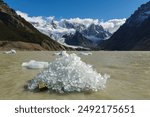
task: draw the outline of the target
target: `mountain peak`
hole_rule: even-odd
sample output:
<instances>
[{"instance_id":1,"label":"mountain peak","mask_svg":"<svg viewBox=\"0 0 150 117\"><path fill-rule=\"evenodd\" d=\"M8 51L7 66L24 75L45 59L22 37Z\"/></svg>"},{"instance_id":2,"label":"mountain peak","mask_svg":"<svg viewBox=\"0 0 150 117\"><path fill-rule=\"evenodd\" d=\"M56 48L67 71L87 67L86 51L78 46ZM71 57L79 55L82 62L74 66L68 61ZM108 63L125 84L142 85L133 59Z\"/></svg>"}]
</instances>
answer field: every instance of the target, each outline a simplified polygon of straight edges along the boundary
<instances>
[{"instance_id":1,"label":"mountain peak","mask_svg":"<svg viewBox=\"0 0 150 117\"><path fill-rule=\"evenodd\" d=\"M140 6L134 13L135 14L132 14L130 18L127 20L127 24L131 26L135 25L139 26L143 21L145 21L146 18L147 20L150 16L150 1L148 2L147 3Z\"/></svg>"},{"instance_id":2,"label":"mountain peak","mask_svg":"<svg viewBox=\"0 0 150 117\"><path fill-rule=\"evenodd\" d=\"M100 48L106 50L134 50L145 51L150 50L150 29L149 31L150 23L150 2L146 2L148 3L141 5L134 13L126 22L123 26L121 26L119 30L115 33L112 36L109 40L104 41L100 44Z\"/></svg>"},{"instance_id":3,"label":"mountain peak","mask_svg":"<svg viewBox=\"0 0 150 117\"><path fill-rule=\"evenodd\" d=\"M62 36L65 38L65 43L69 45L75 46L79 46L83 47L90 48L94 47L94 45L92 41L87 39L88 38L86 38L78 31L76 31L75 34L66 35Z\"/></svg>"}]
</instances>

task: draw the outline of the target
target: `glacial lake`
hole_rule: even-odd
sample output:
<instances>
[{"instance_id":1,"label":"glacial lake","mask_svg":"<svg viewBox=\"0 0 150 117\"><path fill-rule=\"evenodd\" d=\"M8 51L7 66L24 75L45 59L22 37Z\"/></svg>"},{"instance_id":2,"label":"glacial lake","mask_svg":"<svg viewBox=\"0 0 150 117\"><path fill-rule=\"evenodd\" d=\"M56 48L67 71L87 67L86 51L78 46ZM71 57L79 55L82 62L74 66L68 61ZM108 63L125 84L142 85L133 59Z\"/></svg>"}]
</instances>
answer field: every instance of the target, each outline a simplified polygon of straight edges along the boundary
<instances>
[{"instance_id":1,"label":"glacial lake","mask_svg":"<svg viewBox=\"0 0 150 117\"><path fill-rule=\"evenodd\" d=\"M102 51L98 52L91 52L94 54L89 56L79 55L79 52L75 52L82 58L82 61L92 65L99 73L103 74L107 73L112 77L107 81L106 88L97 92L91 93L80 93L62 94L43 92L35 93L25 90L23 86L27 84L27 81L33 79L41 70L38 69L34 70L24 68L20 65L24 62L27 62L31 60L46 61L50 62L54 60L57 56L52 54L56 52L41 52L43 51L37 52L34 51L30 52L25 51L23 52L18 52L14 55L10 55L4 54L1 50L0 55L0 99L3 100L9 99L7 100L133 100L150 99L150 52L120 52L116 51L112 52L106 52ZM68 52L71 53L73 52Z\"/></svg>"}]
</instances>

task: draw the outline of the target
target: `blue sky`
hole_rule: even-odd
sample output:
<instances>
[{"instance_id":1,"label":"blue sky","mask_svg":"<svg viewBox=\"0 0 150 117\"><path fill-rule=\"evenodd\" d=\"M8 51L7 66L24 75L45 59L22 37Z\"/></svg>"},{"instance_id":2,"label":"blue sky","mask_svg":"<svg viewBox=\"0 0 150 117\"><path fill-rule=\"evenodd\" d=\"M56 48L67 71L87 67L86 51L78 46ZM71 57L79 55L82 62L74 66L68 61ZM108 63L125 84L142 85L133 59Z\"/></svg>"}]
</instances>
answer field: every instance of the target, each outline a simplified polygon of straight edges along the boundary
<instances>
[{"instance_id":1,"label":"blue sky","mask_svg":"<svg viewBox=\"0 0 150 117\"><path fill-rule=\"evenodd\" d=\"M13 8L16 10L20 10L21 11L27 13L31 16L55 16L56 19L65 18L77 18L75 17L84 18L90 18L107 20L117 18L128 18L140 5L149 1L150 0L3 0L6 2Z\"/></svg>"}]
</instances>

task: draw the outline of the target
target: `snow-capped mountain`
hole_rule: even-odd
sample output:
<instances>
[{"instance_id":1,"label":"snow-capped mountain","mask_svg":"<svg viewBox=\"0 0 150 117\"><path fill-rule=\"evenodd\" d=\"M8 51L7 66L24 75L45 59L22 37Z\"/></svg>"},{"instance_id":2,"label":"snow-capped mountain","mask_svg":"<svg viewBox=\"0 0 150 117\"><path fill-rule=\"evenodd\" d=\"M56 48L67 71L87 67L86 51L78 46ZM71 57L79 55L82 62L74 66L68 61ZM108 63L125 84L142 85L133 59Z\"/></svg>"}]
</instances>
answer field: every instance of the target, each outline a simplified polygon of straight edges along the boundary
<instances>
[{"instance_id":1,"label":"snow-capped mountain","mask_svg":"<svg viewBox=\"0 0 150 117\"><path fill-rule=\"evenodd\" d=\"M99 20L88 19L84 19L77 18L73 19L69 19L69 20L64 19L60 21L60 25L64 28L68 29L72 29L79 32L80 33L86 38L94 42L96 42L104 39L108 39L111 35L111 33L110 33L103 28L100 23Z\"/></svg>"},{"instance_id":2,"label":"snow-capped mountain","mask_svg":"<svg viewBox=\"0 0 150 117\"><path fill-rule=\"evenodd\" d=\"M76 33L71 35L72 34L68 35L64 35L63 38L65 38L65 43L69 45L78 46L80 46L86 48L91 48L91 49L96 47L97 46L93 43L94 42L84 37L80 32L76 31Z\"/></svg>"},{"instance_id":3,"label":"snow-capped mountain","mask_svg":"<svg viewBox=\"0 0 150 117\"><path fill-rule=\"evenodd\" d=\"M41 24L37 22L31 22L38 30L54 39L58 41L59 42L64 43L66 38L63 37L67 35L69 35L68 36L77 34L76 32L80 33L83 37L89 39L87 40L91 40L94 43L99 42L97 41L108 39L111 35L111 33L110 33L103 28L97 20L97 22L95 21L91 22L86 21L82 22L77 22L74 20L73 22L73 19L68 20L64 19L59 21L59 22L51 18L45 20L46 22L41 23ZM77 46L82 46L80 45L79 45ZM74 43L73 45L75 45ZM79 21L79 18L78 19Z\"/></svg>"},{"instance_id":4,"label":"snow-capped mountain","mask_svg":"<svg viewBox=\"0 0 150 117\"><path fill-rule=\"evenodd\" d=\"M91 45L92 47L97 45L101 40L105 40L110 38L113 32L109 31L109 27L111 28L115 28L116 31L125 21L125 19L118 21L121 22L120 25L117 25L110 21L108 22L102 22L97 19L89 19L91 18L83 19L78 18L66 19L62 19L58 21L53 17L40 17L42 16L36 17L29 17L28 14L18 11L16 12L23 17L28 21L36 28L41 32L50 37L58 42L65 44L69 44L64 42L69 42L71 41L68 41L69 37L78 37L78 42L80 39L80 42L84 40L84 41L88 41L82 43L86 43L90 41L92 45ZM71 45L77 45L72 43ZM83 46L81 45L83 44L79 45L77 46ZM116 22L118 22L117 20L116 18ZM78 36L80 35L81 37ZM79 33L76 33L77 32ZM76 35L77 34L79 35ZM67 38L67 41L66 40ZM89 46L89 43L88 44Z\"/></svg>"},{"instance_id":5,"label":"snow-capped mountain","mask_svg":"<svg viewBox=\"0 0 150 117\"><path fill-rule=\"evenodd\" d=\"M126 23L120 27L120 29L113 34L110 39L102 42L99 46L101 49L108 50L136 50L140 51L144 50L145 51L150 50L150 1L145 4L141 5L142 6L137 9L131 17L127 19Z\"/></svg>"},{"instance_id":6,"label":"snow-capped mountain","mask_svg":"<svg viewBox=\"0 0 150 117\"><path fill-rule=\"evenodd\" d=\"M140 5L142 6L137 9L139 10L136 10L134 14L127 20L127 24L131 26L136 25L138 26L143 22L150 17L150 2L149 2L146 4Z\"/></svg>"}]
</instances>

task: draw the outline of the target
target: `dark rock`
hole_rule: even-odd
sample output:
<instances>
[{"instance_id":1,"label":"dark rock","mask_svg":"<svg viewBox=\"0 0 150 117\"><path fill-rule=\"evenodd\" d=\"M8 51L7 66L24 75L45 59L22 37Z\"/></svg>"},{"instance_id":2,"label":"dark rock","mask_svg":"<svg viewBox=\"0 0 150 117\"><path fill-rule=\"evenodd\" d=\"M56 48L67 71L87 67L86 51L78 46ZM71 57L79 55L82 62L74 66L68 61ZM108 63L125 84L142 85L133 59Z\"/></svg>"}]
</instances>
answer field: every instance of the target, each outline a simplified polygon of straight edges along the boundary
<instances>
[{"instance_id":1,"label":"dark rock","mask_svg":"<svg viewBox=\"0 0 150 117\"><path fill-rule=\"evenodd\" d=\"M110 39L102 42L99 47L101 48L99 49L110 50L121 50L119 51L128 50L137 50L142 51L150 50L150 28L149 30L150 24L150 2L149 2L138 8L138 9L126 22L123 26L121 26L119 30L115 33L113 35Z\"/></svg>"},{"instance_id":2,"label":"dark rock","mask_svg":"<svg viewBox=\"0 0 150 117\"><path fill-rule=\"evenodd\" d=\"M65 38L65 43L69 45L78 46L86 47L87 48L91 48L92 46L93 45L94 45L92 41L90 40L89 40L83 36L80 32L76 31L76 33L72 35L64 35L63 38Z\"/></svg>"}]
</instances>

